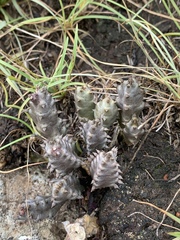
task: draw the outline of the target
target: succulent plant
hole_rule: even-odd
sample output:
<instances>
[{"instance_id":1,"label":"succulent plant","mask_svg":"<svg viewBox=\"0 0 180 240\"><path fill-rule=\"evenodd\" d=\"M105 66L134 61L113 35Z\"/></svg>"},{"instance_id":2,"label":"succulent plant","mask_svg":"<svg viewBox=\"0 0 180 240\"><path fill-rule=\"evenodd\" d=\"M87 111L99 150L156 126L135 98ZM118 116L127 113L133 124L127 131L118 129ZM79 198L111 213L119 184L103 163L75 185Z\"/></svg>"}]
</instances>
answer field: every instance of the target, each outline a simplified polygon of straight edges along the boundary
<instances>
[{"instance_id":1,"label":"succulent plant","mask_svg":"<svg viewBox=\"0 0 180 240\"><path fill-rule=\"evenodd\" d=\"M119 168L119 165L116 160L117 158L117 148L115 147L108 152L102 151L97 151L97 152L90 155L89 160L91 162L90 169L91 176L93 180L92 181L92 187L91 191L94 191L95 189L99 189L107 187L111 187L118 188L117 184L122 184L122 180L121 171Z\"/></svg>"},{"instance_id":2,"label":"succulent plant","mask_svg":"<svg viewBox=\"0 0 180 240\"><path fill-rule=\"evenodd\" d=\"M91 93L90 89L86 86L80 87L82 86L78 87L77 87L75 92L74 94L75 104L77 111L77 113L80 119L82 120L84 118L91 120L94 119L94 113L93 111L95 107L94 99L94 95Z\"/></svg>"},{"instance_id":3,"label":"succulent plant","mask_svg":"<svg viewBox=\"0 0 180 240\"><path fill-rule=\"evenodd\" d=\"M52 207L56 205L57 204L62 204L66 201L68 200L81 199L82 197L81 192L82 188L80 184L78 179L73 175L68 175L60 179L56 179L52 180Z\"/></svg>"},{"instance_id":4,"label":"succulent plant","mask_svg":"<svg viewBox=\"0 0 180 240\"><path fill-rule=\"evenodd\" d=\"M117 89L118 95L117 99L117 103L121 110L121 120L124 125L131 120L132 116L132 115L136 114L137 118L144 107L143 96L143 95L136 80L133 77L128 80L126 80L122 81L120 85L118 85Z\"/></svg>"},{"instance_id":5,"label":"succulent plant","mask_svg":"<svg viewBox=\"0 0 180 240\"><path fill-rule=\"evenodd\" d=\"M122 184L122 180L121 171L117 162L117 148L115 147L108 151L108 145L110 138L106 131L117 120L118 112L118 108L115 102L108 96L97 103L95 108L94 96L86 85L85 87L77 87L74 95L77 112L81 125L82 137L85 143L88 157L87 161L83 161L77 155L75 149L75 144L72 138L66 134L66 130L63 125L63 120L59 118L56 107L55 102L52 97L45 88L38 90L30 96L30 108L29 112L35 124L37 129L46 139L44 139L44 153L48 160L48 168L56 173L56 177L51 181L52 195L49 197L38 197L34 200L28 200L26 205L22 206L20 214L22 219L25 214L25 206L33 219L37 220L54 215L54 214L65 201L82 198L82 188L77 177L73 175L76 169L80 167L84 168L92 178L92 187L91 191L98 189L109 187L117 188L118 184ZM128 125L123 130L124 137L129 140L128 144L136 142L137 138L141 135L142 131L138 131L138 116L143 106L142 95L135 80L129 81L122 83L118 90L117 104L121 109L123 123Z\"/></svg>"},{"instance_id":6,"label":"succulent plant","mask_svg":"<svg viewBox=\"0 0 180 240\"><path fill-rule=\"evenodd\" d=\"M63 137L63 136L60 135L58 136L52 140L48 141L46 141L45 150L45 156L48 157L49 162L48 163L48 167L52 173L55 169L56 173L57 178L58 177L62 177L65 175L70 173L81 165L81 161L77 156L74 150L74 144L72 139L67 135Z\"/></svg>"},{"instance_id":7,"label":"succulent plant","mask_svg":"<svg viewBox=\"0 0 180 240\"><path fill-rule=\"evenodd\" d=\"M58 115L54 99L52 97L45 88L41 88L43 89L39 89L34 93L30 96L29 106L30 105L29 113L33 120L39 133L44 137L48 139L50 139L59 134L64 134L66 131L65 125L63 120L59 118L58 119Z\"/></svg>"},{"instance_id":8,"label":"succulent plant","mask_svg":"<svg viewBox=\"0 0 180 240\"><path fill-rule=\"evenodd\" d=\"M107 148L107 144L109 141L109 137L106 132L105 129L102 124L102 121L98 119L93 119L95 120L90 120L86 122L82 123L81 132L82 130L82 136L86 144L86 148L88 153L92 152L96 150L99 150Z\"/></svg>"},{"instance_id":9,"label":"succulent plant","mask_svg":"<svg viewBox=\"0 0 180 240\"><path fill-rule=\"evenodd\" d=\"M29 217L36 221L38 221L47 218L52 218L57 212L62 204L59 204L54 207L52 207L52 201L50 196L36 196L36 198L34 199L30 199L23 203L19 206L18 219L18 220L25 221Z\"/></svg>"},{"instance_id":10,"label":"succulent plant","mask_svg":"<svg viewBox=\"0 0 180 240\"><path fill-rule=\"evenodd\" d=\"M124 138L126 143L129 145L134 145L138 142L140 138L144 133L144 129L141 127L139 127L141 123L140 119L136 117L135 113L132 117L132 119L127 123L126 124L122 131L123 131Z\"/></svg>"},{"instance_id":11,"label":"succulent plant","mask_svg":"<svg viewBox=\"0 0 180 240\"><path fill-rule=\"evenodd\" d=\"M94 113L95 118L102 119L103 125L105 128L109 128L116 120L118 115L118 109L116 104L110 97L109 95L102 100L97 103L95 108Z\"/></svg>"}]
</instances>

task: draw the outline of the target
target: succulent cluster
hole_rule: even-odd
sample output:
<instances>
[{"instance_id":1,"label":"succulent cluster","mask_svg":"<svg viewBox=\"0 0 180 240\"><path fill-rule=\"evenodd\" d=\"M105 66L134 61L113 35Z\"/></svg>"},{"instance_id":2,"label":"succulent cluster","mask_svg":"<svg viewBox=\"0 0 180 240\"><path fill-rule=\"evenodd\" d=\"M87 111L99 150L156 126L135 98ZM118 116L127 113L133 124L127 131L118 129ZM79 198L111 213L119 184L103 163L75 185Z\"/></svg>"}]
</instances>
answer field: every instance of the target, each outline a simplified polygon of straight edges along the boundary
<instances>
[{"instance_id":1,"label":"succulent cluster","mask_svg":"<svg viewBox=\"0 0 180 240\"><path fill-rule=\"evenodd\" d=\"M84 141L87 153L88 163L89 168L88 171L92 178L92 187L91 191L102 188L109 187L116 187L118 183L122 183L121 178L121 172L119 168L119 164L117 162L117 148L109 149L110 136L107 133L109 129L114 123L118 117L118 108L114 100L107 96L95 104L95 100L97 97L92 95L92 93L88 87L77 87L74 96L77 114L81 123L81 133L83 141ZM87 114L87 106L91 106L90 110L91 114ZM79 109L85 109L79 115ZM87 97L82 99L82 92ZM86 102L88 98L89 102Z\"/></svg>"},{"instance_id":2,"label":"succulent cluster","mask_svg":"<svg viewBox=\"0 0 180 240\"><path fill-rule=\"evenodd\" d=\"M81 194L82 187L79 183L78 178L73 175L67 175L63 178L54 179L52 182L52 206L54 206L57 204L62 204L66 201L68 200L81 199L82 197L82 192Z\"/></svg>"},{"instance_id":3,"label":"succulent cluster","mask_svg":"<svg viewBox=\"0 0 180 240\"><path fill-rule=\"evenodd\" d=\"M77 109L77 113L82 124L82 128L83 138L86 142L86 146L88 153L93 151L91 146L96 146L98 150L100 150L107 147L108 140L108 136L105 129L110 129L117 120L119 121L122 134L123 134L125 142L129 145L135 145L139 140L143 134L144 130L141 126L141 120L139 116L142 111L144 107L143 96L142 92L135 78L133 76L126 80L122 80L117 87L117 97L115 102L109 95L94 104L96 98L98 97L93 96L91 91L86 87L77 87L75 94L75 104ZM91 118L87 112L88 106L91 106L89 110L91 114L90 113ZM82 92L87 97L83 98L82 96ZM81 109L81 112L78 110Z\"/></svg>"},{"instance_id":4,"label":"succulent cluster","mask_svg":"<svg viewBox=\"0 0 180 240\"><path fill-rule=\"evenodd\" d=\"M32 218L33 220L38 221L47 218L52 218L56 214L59 209L61 205L59 204L52 208L52 204L51 197L49 196L38 196L34 199L29 199L24 203L22 203L19 207L18 220L24 221L28 219L28 217ZM28 212L27 210L28 207Z\"/></svg>"},{"instance_id":5,"label":"succulent cluster","mask_svg":"<svg viewBox=\"0 0 180 240\"><path fill-rule=\"evenodd\" d=\"M113 123L117 120L118 114L118 109L116 103L109 97L111 96L107 96L100 101L95 104L95 100L96 98L92 93L88 87L84 86L85 87L77 87L75 92L74 95L75 103L77 111L77 114L80 120L80 121L84 121L98 119L100 120L103 126L103 127L108 128L113 125Z\"/></svg>"},{"instance_id":6,"label":"succulent cluster","mask_svg":"<svg viewBox=\"0 0 180 240\"><path fill-rule=\"evenodd\" d=\"M61 135L57 136L53 139L49 141L46 141L45 146L45 155L48 159L48 167L52 173L54 170L56 173L56 177L63 177L73 172L73 170L79 168L81 165L81 161L76 154L74 150L73 141L68 135L64 136L64 137Z\"/></svg>"},{"instance_id":7,"label":"succulent cluster","mask_svg":"<svg viewBox=\"0 0 180 240\"><path fill-rule=\"evenodd\" d=\"M114 101L109 97L111 96L107 96L96 104L96 106L94 110L94 115L95 119L102 119L104 128L110 128L117 119L118 115L118 109Z\"/></svg>"},{"instance_id":8,"label":"succulent cluster","mask_svg":"<svg viewBox=\"0 0 180 240\"><path fill-rule=\"evenodd\" d=\"M94 113L93 111L95 107L94 96L91 92L89 88L85 86L81 87L77 87L75 92L74 95L75 102L78 116L82 119L85 118L90 119L90 120L94 119Z\"/></svg>"},{"instance_id":9,"label":"succulent cluster","mask_svg":"<svg viewBox=\"0 0 180 240\"><path fill-rule=\"evenodd\" d=\"M98 151L90 156L89 159L91 163L90 168L90 172L93 180L92 181L92 192L96 189L108 187L112 187L117 188L117 183L122 184L121 170L119 169L119 165L116 160L117 158L117 149L115 146L111 151L107 152L103 151Z\"/></svg>"},{"instance_id":10,"label":"succulent cluster","mask_svg":"<svg viewBox=\"0 0 180 240\"><path fill-rule=\"evenodd\" d=\"M120 110L120 123L122 127L122 131L126 142L129 145L136 144L139 140L143 134L144 132L143 128L141 126L140 127L141 123L139 116L144 107L143 96L143 95L135 78L133 77L132 77L127 80L122 81L118 87L117 88L118 95L117 100L117 105L119 106Z\"/></svg>"},{"instance_id":11,"label":"succulent cluster","mask_svg":"<svg viewBox=\"0 0 180 240\"><path fill-rule=\"evenodd\" d=\"M118 187L118 184L122 184L122 179L120 167L117 161L117 147L113 146L110 148L110 137L113 127L118 122L120 114L120 123L125 141L129 144L136 144L144 131L138 126L141 125L139 116L144 106L143 100L143 96L135 79L133 78L127 81L123 81L117 88L118 97L115 102L109 95L97 102L98 97L92 93L90 89L86 86L76 88L74 95L75 105L80 127L81 137L83 144L82 149L85 149L83 158L78 156L73 138L68 135L66 121L58 117L58 113L55 102L52 97L45 88L38 90L30 96L30 108L29 112L36 126L37 131L43 136L45 157L48 159L48 169L54 174L54 178L51 182L51 197L38 197L34 200L28 200L25 204L21 206L21 219L25 214L25 208L31 217L36 220L42 219L44 217L50 217L54 215L59 207L65 202L69 200L78 199L82 199L82 189L78 177L78 171L86 165L87 172L92 178L92 186L91 191L98 189L109 187Z\"/></svg>"},{"instance_id":12,"label":"succulent cluster","mask_svg":"<svg viewBox=\"0 0 180 240\"><path fill-rule=\"evenodd\" d=\"M50 139L57 135L66 133L66 129L64 124L64 120L60 118L58 118L58 113L56 107L55 102L51 95L49 94L45 88L41 88L43 89L39 89L34 93L30 96L29 106L30 105L29 113L34 122L36 126L37 131L44 137L48 139Z\"/></svg>"},{"instance_id":13,"label":"succulent cluster","mask_svg":"<svg viewBox=\"0 0 180 240\"><path fill-rule=\"evenodd\" d=\"M44 144L42 145L44 149L44 154L48 159L48 167L50 171L55 173L54 179L51 182L51 197L41 196L42 197L37 196L35 200L28 200L20 206L20 219L21 219L28 214L32 219L38 220L47 217L53 217L58 210L62 204L68 200L82 198L81 193L82 186L80 186L79 179L74 175L74 171L81 166L81 159L76 155L75 150L75 145L72 138L66 134L67 125L66 127L66 120L59 118L55 102L52 97L45 88L39 89L30 96L30 103L29 101L30 108L29 112L35 124L38 131L42 136L44 140Z\"/></svg>"},{"instance_id":14,"label":"succulent cluster","mask_svg":"<svg viewBox=\"0 0 180 240\"><path fill-rule=\"evenodd\" d=\"M96 150L100 150L105 149L108 147L108 141L109 137L107 133L106 132L101 120L97 119L93 119L95 120L87 120L87 122L82 122L81 128L82 136L83 140L84 140L87 152L90 153Z\"/></svg>"}]
</instances>

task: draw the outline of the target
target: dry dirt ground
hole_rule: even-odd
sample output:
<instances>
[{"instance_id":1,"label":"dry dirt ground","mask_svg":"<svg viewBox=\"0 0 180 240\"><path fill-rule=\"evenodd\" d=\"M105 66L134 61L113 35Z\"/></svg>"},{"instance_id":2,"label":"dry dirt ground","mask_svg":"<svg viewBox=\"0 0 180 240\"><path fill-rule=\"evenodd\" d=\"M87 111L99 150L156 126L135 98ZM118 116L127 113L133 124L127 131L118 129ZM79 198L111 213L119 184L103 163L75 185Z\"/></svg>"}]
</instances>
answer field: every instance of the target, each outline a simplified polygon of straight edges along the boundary
<instances>
[{"instance_id":1,"label":"dry dirt ground","mask_svg":"<svg viewBox=\"0 0 180 240\"><path fill-rule=\"evenodd\" d=\"M158 222L161 222L163 215L157 210L150 206L133 201L135 200L151 203L174 214L180 211L180 194L173 199L179 188L180 161L179 160L180 147L169 143L169 135L172 135L172 143L180 134L180 129L177 124L173 123L171 125L172 132L168 133L164 127L157 133L154 129L148 136L137 153L136 157L129 169L127 170L129 164L136 152L137 148L128 147L123 143L119 141L119 154L118 161L122 167L124 185L120 185L118 189L106 189L95 191L91 197L91 203L86 202L87 208L83 202L75 201L64 205L53 219L47 219L37 222L29 219L26 223L17 221L17 213L18 205L27 198L33 198L38 195L50 195L49 178L48 172L46 169L46 164L24 168L14 171L13 169L20 167L26 164L27 141L9 148L0 152L1 160L6 159L8 163L2 170L0 176L0 239L5 240L64 240L65 233L62 222L67 220L71 222L88 212L93 212L98 218L98 223L100 227L100 233L90 238L96 240L127 240L131 239L135 240L140 239L152 240L156 239L163 240L173 239L166 233L172 230L162 225L160 227ZM90 53L97 59L114 63L127 63L127 54L130 56L134 48L137 52L138 62L143 63L143 57L137 46L129 43L129 35L124 31L119 32L117 24L110 21L99 20L99 21L82 22L83 27L93 38L87 36L83 40ZM14 140L21 134L28 134L27 129L23 129L22 125L16 123L10 120L6 121L4 118L0 118L1 142L8 133L14 130L14 134L10 135L6 142ZM47 46L40 44L37 48L43 53L45 46L47 52L55 52L60 50L51 45ZM7 43L8 39L0 39L0 47L6 51L9 51ZM176 227L176 223L165 217L164 223ZM112 72L114 67L100 66L108 72ZM43 64L48 68L49 62L45 55ZM81 67L83 71L89 67L82 63ZM1 103L1 113L7 109ZM4 93L0 102L4 103ZM18 113L11 111L10 115L15 115ZM10 13L13 10L9 8ZM154 102L151 107L155 106ZM3 171L11 171L8 173ZM51 62L53 65L53 58ZM15 94L12 99L13 102Z\"/></svg>"}]
</instances>

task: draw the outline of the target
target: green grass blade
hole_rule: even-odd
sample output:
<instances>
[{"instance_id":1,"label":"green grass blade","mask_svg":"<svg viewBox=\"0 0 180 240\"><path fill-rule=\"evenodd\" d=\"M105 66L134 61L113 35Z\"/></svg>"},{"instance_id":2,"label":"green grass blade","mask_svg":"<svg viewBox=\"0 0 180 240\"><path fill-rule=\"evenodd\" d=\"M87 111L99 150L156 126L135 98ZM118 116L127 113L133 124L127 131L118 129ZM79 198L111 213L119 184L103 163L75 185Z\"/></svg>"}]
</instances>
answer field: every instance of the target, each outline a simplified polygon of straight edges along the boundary
<instances>
[{"instance_id":1,"label":"green grass blade","mask_svg":"<svg viewBox=\"0 0 180 240\"><path fill-rule=\"evenodd\" d=\"M0 59L0 65L4 66L14 71L20 75L25 77L26 78L30 80L31 80L35 79L30 75L24 72L18 68L14 66L13 66L12 62L11 64L4 61ZM9 77L9 74L5 75L8 77Z\"/></svg>"},{"instance_id":2,"label":"green grass blade","mask_svg":"<svg viewBox=\"0 0 180 240\"><path fill-rule=\"evenodd\" d=\"M79 40L78 33L78 25L76 25L74 36L72 55L71 58L70 63L68 63L67 75L66 80L68 82L69 82L71 75L72 72L75 64L78 46L78 38Z\"/></svg>"},{"instance_id":3,"label":"green grass blade","mask_svg":"<svg viewBox=\"0 0 180 240\"><path fill-rule=\"evenodd\" d=\"M24 101L24 97L22 93L20 88L16 82L17 81L14 81L15 78L11 76L10 76L6 78L6 80L13 90L20 96L23 101Z\"/></svg>"},{"instance_id":4,"label":"green grass blade","mask_svg":"<svg viewBox=\"0 0 180 240\"><path fill-rule=\"evenodd\" d=\"M2 114L0 114L0 117L3 117L17 121L21 123L27 127L33 134L34 132L30 125L24 121L20 119L13 116Z\"/></svg>"},{"instance_id":5,"label":"green grass blade","mask_svg":"<svg viewBox=\"0 0 180 240\"><path fill-rule=\"evenodd\" d=\"M180 239L180 232L168 232L168 234L172 236L177 237Z\"/></svg>"},{"instance_id":6,"label":"green grass blade","mask_svg":"<svg viewBox=\"0 0 180 240\"><path fill-rule=\"evenodd\" d=\"M22 9L17 2L17 0L11 0L12 2L12 3L17 11L20 15L21 16L25 19L27 19L28 18L24 11Z\"/></svg>"},{"instance_id":7,"label":"green grass blade","mask_svg":"<svg viewBox=\"0 0 180 240\"><path fill-rule=\"evenodd\" d=\"M31 137L33 135L31 134L29 135L27 135L17 139L17 140L11 142L1 147L0 146L0 151L6 148L19 142Z\"/></svg>"}]
</instances>

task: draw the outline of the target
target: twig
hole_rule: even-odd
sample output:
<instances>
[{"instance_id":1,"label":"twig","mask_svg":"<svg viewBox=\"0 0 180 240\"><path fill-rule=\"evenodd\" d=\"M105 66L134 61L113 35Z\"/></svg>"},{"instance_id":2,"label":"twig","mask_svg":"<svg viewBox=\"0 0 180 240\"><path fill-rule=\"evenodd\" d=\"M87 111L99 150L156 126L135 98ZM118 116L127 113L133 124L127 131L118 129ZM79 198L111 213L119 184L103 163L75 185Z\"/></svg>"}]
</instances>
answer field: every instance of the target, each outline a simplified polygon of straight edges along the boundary
<instances>
[{"instance_id":1,"label":"twig","mask_svg":"<svg viewBox=\"0 0 180 240\"><path fill-rule=\"evenodd\" d=\"M146 172L150 178L154 181L154 179L147 169L145 169Z\"/></svg>"},{"instance_id":2,"label":"twig","mask_svg":"<svg viewBox=\"0 0 180 240\"><path fill-rule=\"evenodd\" d=\"M160 227L163 223L165 219L166 215L165 213L164 213L161 221L158 226L156 230L156 236L160 235L158 233ZM174 200L180 191L180 189L178 189L175 194L170 203L168 206L165 211L167 212L171 206Z\"/></svg>"},{"instance_id":3,"label":"twig","mask_svg":"<svg viewBox=\"0 0 180 240\"><path fill-rule=\"evenodd\" d=\"M145 217L158 224L159 224L161 223L156 220L148 216L141 212L135 212L127 216L130 217L136 214L139 214ZM175 230L179 231L179 229L170 225L166 224L163 223L162 225L166 227L168 227Z\"/></svg>"},{"instance_id":4,"label":"twig","mask_svg":"<svg viewBox=\"0 0 180 240\"><path fill-rule=\"evenodd\" d=\"M22 169L33 166L40 165L44 163L47 163L47 161L43 161L41 162L29 164L27 164L23 166L10 170L6 171L0 171L0 173L4 174L8 174Z\"/></svg>"},{"instance_id":5,"label":"twig","mask_svg":"<svg viewBox=\"0 0 180 240\"><path fill-rule=\"evenodd\" d=\"M133 201L138 203L148 205L158 210L164 214L162 220L159 224L158 228L157 226L156 235L159 228L161 225L165 226L165 224L163 224L163 222L165 218L165 217L164 215L167 215L168 212L167 212L172 204L174 200L180 191L180 189L178 189L170 203L166 210L164 210L152 204L152 203L140 201L133 199ZM176 228L172 226L170 226L171 228L176 230L180 231L180 229ZM169 226L168 224L167 226Z\"/></svg>"},{"instance_id":6,"label":"twig","mask_svg":"<svg viewBox=\"0 0 180 240\"><path fill-rule=\"evenodd\" d=\"M170 182L174 181L180 177L180 174L178 174L178 175L168 181L169 182Z\"/></svg>"},{"instance_id":7,"label":"twig","mask_svg":"<svg viewBox=\"0 0 180 240\"><path fill-rule=\"evenodd\" d=\"M152 158L160 160L163 164L165 164L164 160L163 160L159 157L154 156L150 155L147 153L147 154L143 156L145 157Z\"/></svg>"}]
</instances>

